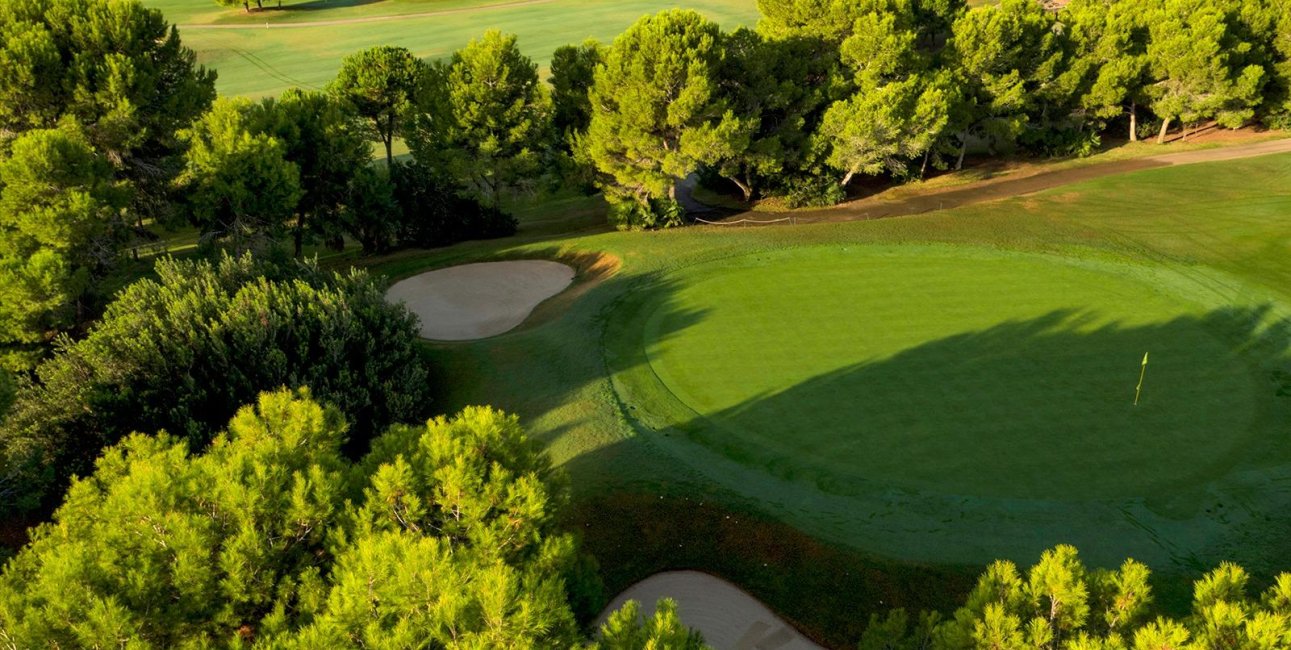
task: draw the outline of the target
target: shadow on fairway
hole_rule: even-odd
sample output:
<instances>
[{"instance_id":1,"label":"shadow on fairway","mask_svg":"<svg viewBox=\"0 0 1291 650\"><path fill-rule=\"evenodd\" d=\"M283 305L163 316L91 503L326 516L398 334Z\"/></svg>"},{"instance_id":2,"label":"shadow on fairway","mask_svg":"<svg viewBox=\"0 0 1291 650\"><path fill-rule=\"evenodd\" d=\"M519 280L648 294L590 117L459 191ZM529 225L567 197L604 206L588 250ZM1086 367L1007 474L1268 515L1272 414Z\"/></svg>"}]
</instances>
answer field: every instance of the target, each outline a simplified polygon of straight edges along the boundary
<instances>
[{"instance_id":1,"label":"shadow on fairway","mask_svg":"<svg viewBox=\"0 0 1291 650\"><path fill-rule=\"evenodd\" d=\"M488 339L462 342L423 342L423 350L432 370L435 393L429 410L434 413L454 412L469 404L489 404L527 419L550 418L561 409L573 414L614 405L593 403L580 395L591 384L606 380L606 355L601 338L588 333L602 331L605 322L621 322L625 310L640 311L642 317L657 310L667 314L667 328L655 334L661 338L671 337L703 319L707 311L680 307L674 300L679 281L658 273L625 277L612 272L590 279L588 275L598 273L597 255L575 260L568 252L556 248L524 251L524 259L553 259L578 268L578 276L571 288L538 306L529 320L516 330ZM545 443L556 443L581 423L581 416L557 417L558 424L548 424L541 436ZM635 343L625 347L637 368L650 372L637 330ZM584 453L570 461L581 464L592 459ZM569 443L580 448L588 444L582 440ZM520 259L503 256L495 259Z\"/></svg>"},{"instance_id":2,"label":"shadow on fairway","mask_svg":"<svg viewBox=\"0 0 1291 650\"><path fill-rule=\"evenodd\" d=\"M342 8L355 7L382 2L385 0L311 0L304 2L292 2L288 1L279 7L276 0L266 0L266 5L262 11L278 11L287 12L328 10Z\"/></svg>"},{"instance_id":3,"label":"shadow on fairway","mask_svg":"<svg viewBox=\"0 0 1291 650\"><path fill-rule=\"evenodd\" d=\"M813 483L824 492L847 495L892 488L967 496L1059 500L1146 497L1188 488L1222 477L1235 467L1291 460L1291 402L1285 370L1291 326L1286 320L1272 322L1268 308L1221 310L1144 326L1082 328L1083 314L1058 311L1033 320L1006 323L924 344L883 359L848 367L720 411L673 420L675 427L714 450L782 479ZM1140 405L1133 404L1144 351L1151 353Z\"/></svg>"}]
</instances>

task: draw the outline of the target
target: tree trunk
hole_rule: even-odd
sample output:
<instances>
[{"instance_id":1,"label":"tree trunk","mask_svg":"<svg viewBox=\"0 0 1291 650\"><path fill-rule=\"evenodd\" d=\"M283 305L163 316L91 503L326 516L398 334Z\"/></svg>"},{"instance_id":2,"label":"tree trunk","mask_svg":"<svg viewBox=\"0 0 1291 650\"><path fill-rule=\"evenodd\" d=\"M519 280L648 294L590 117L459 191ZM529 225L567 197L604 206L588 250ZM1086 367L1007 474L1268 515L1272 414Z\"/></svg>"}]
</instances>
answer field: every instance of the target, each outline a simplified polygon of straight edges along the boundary
<instances>
[{"instance_id":1,"label":"tree trunk","mask_svg":"<svg viewBox=\"0 0 1291 650\"><path fill-rule=\"evenodd\" d=\"M303 236L305 228L304 215L302 212L298 217L294 233L294 256L298 259L302 258L303 248Z\"/></svg>"},{"instance_id":2,"label":"tree trunk","mask_svg":"<svg viewBox=\"0 0 1291 650\"><path fill-rule=\"evenodd\" d=\"M853 178L856 172L852 171L849 171L844 177L840 183L841 187L846 188Z\"/></svg>"},{"instance_id":3,"label":"tree trunk","mask_svg":"<svg viewBox=\"0 0 1291 650\"><path fill-rule=\"evenodd\" d=\"M963 132L961 135L961 146L957 162L955 168L956 171L962 171L964 160L966 155L967 143L967 132Z\"/></svg>"},{"instance_id":4,"label":"tree trunk","mask_svg":"<svg viewBox=\"0 0 1291 650\"><path fill-rule=\"evenodd\" d=\"M1137 115L1137 108L1136 103L1131 102L1129 113L1130 122L1129 133L1129 138L1130 142L1138 142L1139 139L1137 133L1138 124Z\"/></svg>"},{"instance_id":5,"label":"tree trunk","mask_svg":"<svg viewBox=\"0 0 1291 650\"><path fill-rule=\"evenodd\" d=\"M244 0L244 11L249 14L250 12L249 4L249 0Z\"/></svg>"},{"instance_id":6,"label":"tree trunk","mask_svg":"<svg viewBox=\"0 0 1291 650\"><path fill-rule=\"evenodd\" d=\"M394 130L395 118L392 112L387 118L387 128L383 138L386 150L387 164L387 170L391 171L393 167L392 143L394 135Z\"/></svg>"},{"instance_id":7,"label":"tree trunk","mask_svg":"<svg viewBox=\"0 0 1291 650\"><path fill-rule=\"evenodd\" d=\"M753 191L751 186L743 182L736 176L732 176L728 178L738 186L742 193L744 202L751 202Z\"/></svg>"},{"instance_id":8,"label":"tree trunk","mask_svg":"<svg viewBox=\"0 0 1291 650\"><path fill-rule=\"evenodd\" d=\"M929 163L930 157L931 149L927 149L924 154L923 159L920 170L920 180L924 180Z\"/></svg>"},{"instance_id":9,"label":"tree trunk","mask_svg":"<svg viewBox=\"0 0 1291 650\"><path fill-rule=\"evenodd\" d=\"M1166 138L1171 120L1170 118L1164 118L1160 132L1157 141L1158 144L1165 144Z\"/></svg>"}]
</instances>

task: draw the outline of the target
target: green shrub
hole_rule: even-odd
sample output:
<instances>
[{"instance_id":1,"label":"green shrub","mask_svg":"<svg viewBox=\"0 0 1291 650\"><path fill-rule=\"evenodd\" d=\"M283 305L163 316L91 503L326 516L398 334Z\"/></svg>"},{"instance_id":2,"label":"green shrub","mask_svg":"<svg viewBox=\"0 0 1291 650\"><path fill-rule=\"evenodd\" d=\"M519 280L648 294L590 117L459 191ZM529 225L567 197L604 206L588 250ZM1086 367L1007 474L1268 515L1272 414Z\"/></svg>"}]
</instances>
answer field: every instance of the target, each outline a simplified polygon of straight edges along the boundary
<instances>
[{"instance_id":1,"label":"green shrub","mask_svg":"<svg viewBox=\"0 0 1291 650\"><path fill-rule=\"evenodd\" d=\"M200 449L237 409L263 391L284 387L309 387L315 396L339 407L356 424L350 442L359 449L370 435L397 421L417 421L427 405L427 372L417 352L415 320L404 308L388 304L378 283L357 272L344 275L321 272L308 265L269 266L226 256L217 263L164 260L157 264L158 280L143 280L125 289L83 341L62 340L54 356L38 367L34 384L20 388L8 417L0 426L0 511L31 509L59 497L72 474L87 475L100 451L134 431L166 431Z\"/></svg>"},{"instance_id":2,"label":"green shrub","mask_svg":"<svg viewBox=\"0 0 1291 650\"><path fill-rule=\"evenodd\" d=\"M845 189L834 179L821 175L802 175L786 179L781 190L787 206L791 208L814 207L826 207L840 203L846 198Z\"/></svg>"},{"instance_id":3,"label":"green shrub","mask_svg":"<svg viewBox=\"0 0 1291 650\"><path fill-rule=\"evenodd\" d=\"M515 233L518 225L513 217L492 206L486 206L474 199L462 196L450 182L438 176L427 166L416 162L406 163L396 162L392 169L395 193L401 216L398 237L400 245L424 247L444 246L465 240L505 237Z\"/></svg>"},{"instance_id":4,"label":"green shrub","mask_svg":"<svg viewBox=\"0 0 1291 650\"><path fill-rule=\"evenodd\" d=\"M240 409L206 452L195 454L176 436L133 434L105 452L92 476L75 481L53 523L35 529L31 542L0 572L0 637L31 647L107 647L129 639L138 647L257 647L296 648L372 647L573 648L576 630L563 579L577 560L576 540L556 527L557 516L566 499L565 484L538 442L526 437L515 417L487 407L469 407L455 417L393 427L373 442L373 451L361 462L350 462L340 453L347 426L339 410L316 402L309 391L274 391Z\"/></svg>"},{"instance_id":5,"label":"green shrub","mask_svg":"<svg viewBox=\"0 0 1291 650\"><path fill-rule=\"evenodd\" d=\"M663 229L681 226L684 222L686 213L683 207L673 199L649 199L645 204L631 199L611 199L607 196L610 201L608 214L609 222L619 230L640 230Z\"/></svg>"}]
</instances>

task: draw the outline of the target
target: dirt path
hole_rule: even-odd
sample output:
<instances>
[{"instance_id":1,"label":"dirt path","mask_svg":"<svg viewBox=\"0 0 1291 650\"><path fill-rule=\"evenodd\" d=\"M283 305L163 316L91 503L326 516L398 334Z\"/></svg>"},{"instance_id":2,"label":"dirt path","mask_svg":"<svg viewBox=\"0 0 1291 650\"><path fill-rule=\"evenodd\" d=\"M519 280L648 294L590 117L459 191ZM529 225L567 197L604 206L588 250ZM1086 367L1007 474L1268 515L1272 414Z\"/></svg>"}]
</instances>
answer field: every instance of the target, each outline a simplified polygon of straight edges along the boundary
<instances>
[{"instance_id":1,"label":"dirt path","mask_svg":"<svg viewBox=\"0 0 1291 650\"><path fill-rule=\"evenodd\" d=\"M653 615L657 600L670 597L677 602L680 619L684 624L701 632L706 642L717 650L824 650L792 627L759 601L733 584L719 578L696 571L673 571L654 575L630 587L616 597L598 619L597 627L628 600L639 601L643 616Z\"/></svg>"},{"instance_id":2,"label":"dirt path","mask_svg":"<svg viewBox=\"0 0 1291 650\"><path fill-rule=\"evenodd\" d=\"M1128 160L1108 162L1013 177L1008 176L896 199L879 196L861 199L831 208L792 213L792 223L811 223L850 221L912 215L1026 195L1075 183L1123 173L1168 166L1231 160L1291 152L1291 138L1219 148L1163 154ZM725 222L736 223L742 220L789 223L788 214L759 214L743 213L728 218Z\"/></svg>"},{"instance_id":3,"label":"dirt path","mask_svg":"<svg viewBox=\"0 0 1291 650\"><path fill-rule=\"evenodd\" d=\"M380 22L431 17L512 8L551 3L557 0L516 0L516 1L470 7L465 7L414 13L361 17L346 19L315 21L254 24L185 24L177 26L182 30L235 30L297 28L306 28Z\"/></svg>"}]
</instances>

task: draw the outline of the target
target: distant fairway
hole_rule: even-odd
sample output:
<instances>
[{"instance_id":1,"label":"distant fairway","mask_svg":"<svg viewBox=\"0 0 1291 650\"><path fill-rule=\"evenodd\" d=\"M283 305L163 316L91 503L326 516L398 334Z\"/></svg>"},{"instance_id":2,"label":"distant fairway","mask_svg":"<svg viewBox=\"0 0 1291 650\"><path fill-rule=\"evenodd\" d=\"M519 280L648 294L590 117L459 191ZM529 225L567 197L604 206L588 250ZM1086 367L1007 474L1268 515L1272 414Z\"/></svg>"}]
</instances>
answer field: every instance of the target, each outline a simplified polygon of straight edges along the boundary
<instances>
[{"instance_id":1,"label":"distant fairway","mask_svg":"<svg viewBox=\"0 0 1291 650\"><path fill-rule=\"evenodd\" d=\"M1252 437L1282 435L1258 414L1272 393L1237 349L1247 343L1249 314L1207 311L1174 288L1169 274L1148 275L1137 267L968 249L852 246L812 248L755 255L687 269L644 323L643 340L664 401L674 398L695 413L676 424L709 446L784 478L810 481L825 491L847 494L870 487L896 487L978 497L1077 499L1144 496L1217 478ZM1153 353L1142 405L1131 404L1143 352Z\"/></svg>"},{"instance_id":2,"label":"distant fairway","mask_svg":"<svg viewBox=\"0 0 1291 650\"><path fill-rule=\"evenodd\" d=\"M144 0L146 5L161 8L170 20L180 25L184 43L197 52L199 62L219 71L218 89L223 95L274 96L293 86L320 88L333 78L342 58L357 50L378 45L404 46L426 59L446 57L491 27L519 35L520 48L544 68L557 46L579 43L590 37L608 42L640 17L679 5L661 0L556 0L531 4L478 0L387 0L367 3L348 0L320 0L312 2L285 2L286 10L246 14L240 9L221 9L208 0ZM681 5L701 12L727 28L756 23L756 0L690 0ZM292 23L337 21L337 24L292 27ZM378 22L341 22L391 16ZM208 26L237 27L213 29Z\"/></svg>"}]
</instances>

